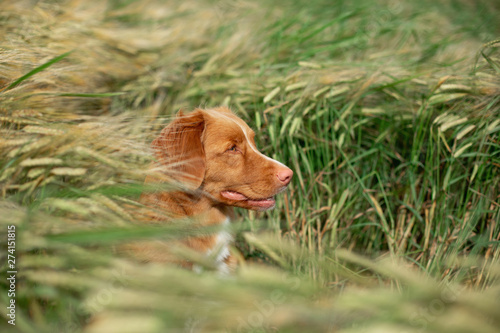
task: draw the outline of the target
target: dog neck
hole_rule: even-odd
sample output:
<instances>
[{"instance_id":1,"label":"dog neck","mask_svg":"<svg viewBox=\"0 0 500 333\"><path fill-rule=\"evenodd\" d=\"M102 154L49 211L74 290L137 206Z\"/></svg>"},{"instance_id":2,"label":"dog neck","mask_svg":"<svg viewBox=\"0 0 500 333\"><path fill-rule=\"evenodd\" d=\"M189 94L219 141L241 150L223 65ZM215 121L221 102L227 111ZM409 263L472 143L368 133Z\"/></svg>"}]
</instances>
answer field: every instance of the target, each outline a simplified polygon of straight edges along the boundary
<instances>
[{"instance_id":1,"label":"dog neck","mask_svg":"<svg viewBox=\"0 0 500 333\"><path fill-rule=\"evenodd\" d=\"M140 197L142 202L165 211L170 216L174 218L192 217L197 219L201 225L211 225L224 223L225 219L234 220L234 213L232 208L218 203L200 191L196 192L172 191L166 192L161 192L144 194Z\"/></svg>"}]
</instances>

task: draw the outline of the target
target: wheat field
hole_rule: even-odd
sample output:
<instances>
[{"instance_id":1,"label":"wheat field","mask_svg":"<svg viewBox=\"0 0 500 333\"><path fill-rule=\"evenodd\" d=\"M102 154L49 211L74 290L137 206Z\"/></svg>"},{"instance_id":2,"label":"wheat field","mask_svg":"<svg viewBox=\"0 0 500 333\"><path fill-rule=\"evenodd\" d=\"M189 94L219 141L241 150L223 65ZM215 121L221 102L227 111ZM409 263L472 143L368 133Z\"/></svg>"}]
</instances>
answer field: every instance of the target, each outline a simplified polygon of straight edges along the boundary
<instances>
[{"instance_id":1,"label":"wheat field","mask_svg":"<svg viewBox=\"0 0 500 333\"><path fill-rule=\"evenodd\" d=\"M494 1L461 0L406 2L397 0L307 1L184 0L80 0L0 1L0 217L1 233L0 331L5 332L347 332L499 332L500 326L500 6ZM228 105L256 131L259 150L293 168L295 177L272 211L259 213L237 210L238 220L231 225L237 242L232 250L240 259L238 272L228 278L217 275L210 260L186 250L178 253L206 268L201 275L169 264L140 263L116 250L125 242L136 240L171 240L218 231L197 228L185 220L159 226L140 223L144 208L138 202L152 159L148 144L179 110Z\"/></svg>"}]
</instances>

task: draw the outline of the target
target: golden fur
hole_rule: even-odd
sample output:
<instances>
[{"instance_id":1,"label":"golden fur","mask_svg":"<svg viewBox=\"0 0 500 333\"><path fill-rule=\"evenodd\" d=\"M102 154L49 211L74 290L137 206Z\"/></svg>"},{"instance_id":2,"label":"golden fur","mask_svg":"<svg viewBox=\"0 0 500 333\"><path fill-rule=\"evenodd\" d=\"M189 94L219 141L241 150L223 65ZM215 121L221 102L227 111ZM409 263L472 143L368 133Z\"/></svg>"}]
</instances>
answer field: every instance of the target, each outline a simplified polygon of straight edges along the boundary
<instances>
[{"instance_id":1,"label":"golden fur","mask_svg":"<svg viewBox=\"0 0 500 333\"><path fill-rule=\"evenodd\" d=\"M285 189L294 173L288 167L258 152L255 146L254 133L245 122L236 116L226 106L212 109L198 109L186 115L181 113L163 130L151 145L157 161L156 167L160 167L163 173L184 184L187 190L150 192L142 194L140 201L148 206L167 211L172 217L194 217L202 225L221 225L233 219L232 207L240 207L248 209L261 210L274 208L274 196ZM133 250L140 258L150 261L172 261L167 246L160 242L136 243ZM218 234L189 238L182 243L195 250L207 254L215 250L225 238ZM228 252L219 259L230 269L234 268L236 261ZM145 183L157 183L159 179L149 176Z\"/></svg>"}]
</instances>

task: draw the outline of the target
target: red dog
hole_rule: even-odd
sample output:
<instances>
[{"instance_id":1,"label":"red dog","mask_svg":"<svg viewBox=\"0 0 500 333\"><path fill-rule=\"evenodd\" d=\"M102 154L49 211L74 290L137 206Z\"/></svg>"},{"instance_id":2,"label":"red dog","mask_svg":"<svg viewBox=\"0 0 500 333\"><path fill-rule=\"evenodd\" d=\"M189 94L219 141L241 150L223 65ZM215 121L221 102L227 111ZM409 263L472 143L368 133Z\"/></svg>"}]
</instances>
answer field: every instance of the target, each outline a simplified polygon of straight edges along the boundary
<instances>
[{"instance_id":1,"label":"red dog","mask_svg":"<svg viewBox=\"0 0 500 333\"><path fill-rule=\"evenodd\" d=\"M141 202L149 206L164 209L177 217L194 217L203 225L227 225L233 216L231 207L239 207L256 210L265 210L274 208L275 204L274 196L286 189L292 177L293 173L288 167L264 155L257 150L254 140L255 134L244 121L237 117L226 106L212 109L198 109L184 116L180 111L175 120L162 130L160 136L153 141L152 148L162 172L183 183L187 191L179 191L144 193L141 197ZM214 235L188 238L184 243L193 249L216 258L216 264L220 272L227 272L235 267L236 261L229 252L228 245L233 239L226 230ZM133 251L142 253L148 260L159 261L168 261L167 254L151 247L140 245ZM148 177L146 183L158 182L156 178Z\"/></svg>"}]
</instances>

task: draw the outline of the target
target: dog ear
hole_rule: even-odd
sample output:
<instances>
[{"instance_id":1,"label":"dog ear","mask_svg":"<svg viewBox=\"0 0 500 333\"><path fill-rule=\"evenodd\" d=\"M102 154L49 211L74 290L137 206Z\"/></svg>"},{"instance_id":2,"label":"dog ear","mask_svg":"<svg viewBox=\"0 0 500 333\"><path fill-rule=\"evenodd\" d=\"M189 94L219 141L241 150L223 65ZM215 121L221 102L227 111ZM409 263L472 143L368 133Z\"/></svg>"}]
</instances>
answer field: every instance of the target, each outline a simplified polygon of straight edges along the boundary
<instances>
[{"instance_id":1,"label":"dog ear","mask_svg":"<svg viewBox=\"0 0 500 333\"><path fill-rule=\"evenodd\" d=\"M199 109L187 115L183 115L182 111L179 112L173 122L163 129L158 137L152 142L151 146L157 160L162 166L166 167L165 173L183 183L192 189L196 189L200 187L203 181L205 173L205 154L202 141L202 136L205 126L205 120L203 114Z\"/></svg>"}]
</instances>

